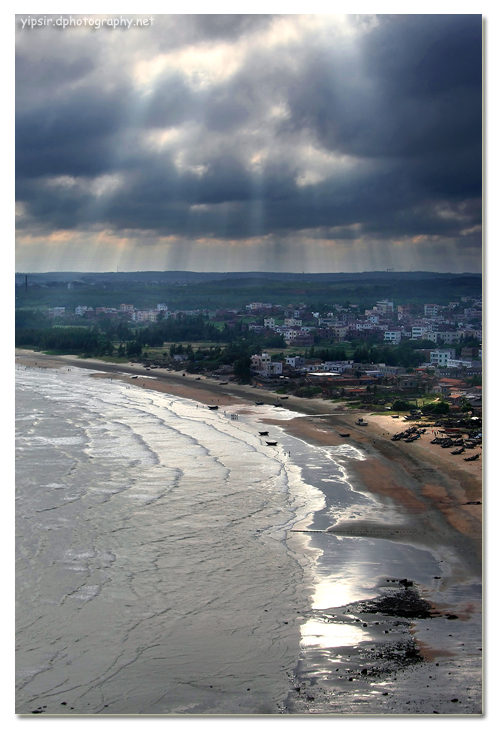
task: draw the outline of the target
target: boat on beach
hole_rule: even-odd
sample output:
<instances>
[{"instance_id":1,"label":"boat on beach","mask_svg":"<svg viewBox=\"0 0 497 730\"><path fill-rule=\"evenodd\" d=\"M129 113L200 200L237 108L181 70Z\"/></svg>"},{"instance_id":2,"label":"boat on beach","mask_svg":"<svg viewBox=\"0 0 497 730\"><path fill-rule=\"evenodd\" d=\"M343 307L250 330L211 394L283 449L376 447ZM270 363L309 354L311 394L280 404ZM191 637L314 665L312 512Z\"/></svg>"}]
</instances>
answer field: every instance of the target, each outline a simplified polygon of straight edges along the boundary
<instances>
[{"instance_id":1,"label":"boat on beach","mask_svg":"<svg viewBox=\"0 0 497 730\"><path fill-rule=\"evenodd\" d=\"M212 406L208 406L209 409L212 410L217 410L218 408L218 406L216 405Z\"/></svg>"},{"instance_id":2,"label":"boat on beach","mask_svg":"<svg viewBox=\"0 0 497 730\"><path fill-rule=\"evenodd\" d=\"M277 445L277 441L266 441L266 443L268 446Z\"/></svg>"},{"instance_id":3,"label":"boat on beach","mask_svg":"<svg viewBox=\"0 0 497 730\"><path fill-rule=\"evenodd\" d=\"M265 432L259 432L259 435L262 436L266 436L268 435L268 431L263 431Z\"/></svg>"}]
</instances>

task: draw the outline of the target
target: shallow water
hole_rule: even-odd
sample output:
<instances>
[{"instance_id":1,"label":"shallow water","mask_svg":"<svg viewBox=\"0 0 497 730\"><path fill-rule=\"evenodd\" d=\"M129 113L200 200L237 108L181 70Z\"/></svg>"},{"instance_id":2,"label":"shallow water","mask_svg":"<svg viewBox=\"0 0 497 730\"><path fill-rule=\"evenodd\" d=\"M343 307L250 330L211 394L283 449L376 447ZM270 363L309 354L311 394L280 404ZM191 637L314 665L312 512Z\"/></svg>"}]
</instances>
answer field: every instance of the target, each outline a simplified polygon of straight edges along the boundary
<instances>
[{"instance_id":1,"label":"shallow water","mask_svg":"<svg viewBox=\"0 0 497 730\"><path fill-rule=\"evenodd\" d=\"M188 400L92 376L77 369L46 370L17 368L17 712L25 714L44 706L47 713L96 714L222 713L267 714L283 712L298 661L317 646L358 641L359 634L336 627L334 637L318 628L314 609L325 609L376 595L378 582L389 574L426 583L436 566L436 556L412 546L382 540L339 537L323 531L341 520L358 518L383 523L404 519L394 510L355 490L346 473L347 458L365 458L349 445L317 448L286 434L277 426L263 427L259 419L276 414L270 407L227 407L214 411ZM278 446L267 447L258 430L268 430ZM290 413L277 408L283 426Z\"/></svg>"}]
</instances>

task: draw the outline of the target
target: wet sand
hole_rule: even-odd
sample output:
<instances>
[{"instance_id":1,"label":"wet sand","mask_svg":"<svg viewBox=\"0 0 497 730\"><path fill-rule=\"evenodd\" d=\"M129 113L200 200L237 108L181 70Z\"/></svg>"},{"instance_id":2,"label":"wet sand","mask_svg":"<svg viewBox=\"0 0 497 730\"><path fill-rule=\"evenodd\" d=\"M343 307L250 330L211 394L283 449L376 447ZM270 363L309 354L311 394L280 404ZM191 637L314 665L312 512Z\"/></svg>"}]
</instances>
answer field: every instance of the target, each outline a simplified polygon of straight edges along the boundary
<instances>
[{"instance_id":1,"label":"wet sand","mask_svg":"<svg viewBox=\"0 0 497 730\"><path fill-rule=\"evenodd\" d=\"M340 404L319 400L291 397L283 400L276 394L262 389L233 384L223 385L211 379L161 369L148 371L138 364L120 365L68 356L47 356L26 351L16 351L16 364L41 367L80 367L99 370L98 378L117 378L136 387L149 388L187 398L209 405L253 405L255 401L282 406L297 415L290 420L266 419L308 443L330 446L347 443L359 448L366 459L338 459L356 489L374 495L388 506L394 505L405 517L402 525L378 525L362 520L341 523L329 530L338 536L376 538L402 542L434 551L452 564L450 586L481 582L482 540L482 461L467 462L428 442L433 438L431 428L415 443L391 442L391 436L409 426L400 419L361 412L370 425L363 427L356 425L358 412L348 411ZM463 650L452 643L446 628L439 630L431 623L431 633L427 635L422 618L413 624L416 612L405 622L404 631L415 635L415 664L420 656L428 660L426 672L417 669L416 687L404 689L422 698L425 679L418 680L426 674L427 688L434 680L433 659L455 672ZM296 688L296 699L289 705L291 713L324 713L323 706L328 706L330 712L361 713L360 707L351 707L334 685L322 685L308 672L302 672L302 691ZM428 712L474 714L480 713L478 698L466 700L465 709L447 698L447 680L440 677L440 700L438 706L433 700L434 686L429 694L432 708L427 710L420 699L416 709L397 705L390 695L383 693L375 705L369 700L368 713L397 713ZM465 610L476 628L473 632L472 651L481 662L481 638L478 634L479 605L471 606L467 600L456 605L461 618ZM355 621L363 621L371 607L356 606L342 607L342 613L325 620L347 623L352 612ZM449 615L455 604L436 606L429 591L426 596L434 615ZM344 658L343 671L367 684L365 676L354 662L349 666ZM389 585L385 587L394 602L409 588ZM313 686L316 697L310 701L304 691L305 686ZM473 669L475 686L480 683L479 669ZM333 708L333 699L339 696L341 709ZM407 655L412 651L404 636L402 640L407 648ZM382 616L383 633L388 633ZM461 646L469 646L468 636ZM378 647L385 640L378 637ZM400 680L395 686L398 694ZM346 439L340 433L350 434Z\"/></svg>"}]
</instances>

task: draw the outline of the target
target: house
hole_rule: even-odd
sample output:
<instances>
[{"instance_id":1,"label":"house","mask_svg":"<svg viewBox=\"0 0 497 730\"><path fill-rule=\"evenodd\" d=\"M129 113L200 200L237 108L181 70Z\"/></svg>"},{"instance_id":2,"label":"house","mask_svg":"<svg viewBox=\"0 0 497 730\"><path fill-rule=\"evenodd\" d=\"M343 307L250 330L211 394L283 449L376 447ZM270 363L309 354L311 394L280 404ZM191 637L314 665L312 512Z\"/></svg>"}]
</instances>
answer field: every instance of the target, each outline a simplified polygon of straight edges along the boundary
<instances>
[{"instance_id":1,"label":"house","mask_svg":"<svg viewBox=\"0 0 497 730\"><path fill-rule=\"evenodd\" d=\"M285 357L285 363L291 367L295 368L299 368L303 366L304 366L305 362L304 358L300 356L288 356L290 357Z\"/></svg>"},{"instance_id":2,"label":"house","mask_svg":"<svg viewBox=\"0 0 497 730\"><path fill-rule=\"evenodd\" d=\"M277 375L282 375L283 366L281 362L272 362L269 354L264 352L260 355L251 355L251 369L258 374L266 376Z\"/></svg>"}]
</instances>

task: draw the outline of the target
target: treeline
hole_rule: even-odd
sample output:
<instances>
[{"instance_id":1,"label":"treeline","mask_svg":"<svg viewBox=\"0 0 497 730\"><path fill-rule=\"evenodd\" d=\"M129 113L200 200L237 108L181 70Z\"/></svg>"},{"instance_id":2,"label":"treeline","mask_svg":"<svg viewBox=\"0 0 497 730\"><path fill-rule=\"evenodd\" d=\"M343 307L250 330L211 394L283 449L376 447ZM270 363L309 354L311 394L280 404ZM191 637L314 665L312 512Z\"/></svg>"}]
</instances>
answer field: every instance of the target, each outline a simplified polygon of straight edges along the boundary
<instances>
[{"instance_id":1,"label":"treeline","mask_svg":"<svg viewBox=\"0 0 497 730\"><path fill-rule=\"evenodd\" d=\"M222 329L212 324L207 316L198 315L196 316L180 316L174 319L169 318L136 330L136 341L143 346L154 347L161 347L164 342L196 342L209 341L217 343L232 343L238 341L243 337L248 345L255 342L263 341L265 347L287 347L284 338L280 334L269 332L259 335L248 329L247 325L240 320L236 321L232 327L225 323Z\"/></svg>"},{"instance_id":2,"label":"treeline","mask_svg":"<svg viewBox=\"0 0 497 730\"><path fill-rule=\"evenodd\" d=\"M90 330L76 327L72 328L31 329L25 328L16 331L15 347L24 347L28 346L43 350L54 351L60 351L72 353L81 353L91 355L102 355L113 354L114 346L111 340L104 334L94 329Z\"/></svg>"}]
</instances>

